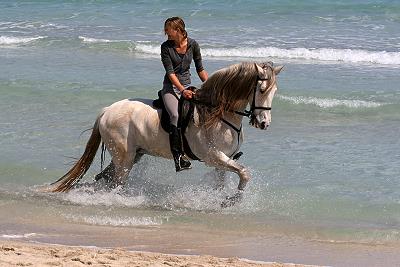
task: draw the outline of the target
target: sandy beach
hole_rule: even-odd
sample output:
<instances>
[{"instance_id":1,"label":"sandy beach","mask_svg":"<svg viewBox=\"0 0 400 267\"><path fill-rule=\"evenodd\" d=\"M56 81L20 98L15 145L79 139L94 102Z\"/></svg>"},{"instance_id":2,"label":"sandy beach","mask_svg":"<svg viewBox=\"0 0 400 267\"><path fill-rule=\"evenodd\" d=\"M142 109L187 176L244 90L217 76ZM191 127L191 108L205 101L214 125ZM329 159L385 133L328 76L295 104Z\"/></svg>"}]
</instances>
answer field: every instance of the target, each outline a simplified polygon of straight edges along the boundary
<instances>
[{"instance_id":1,"label":"sandy beach","mask_svg":"<svg viewBox=\"0 0 400 267\"><path fill-rule=\"evenodd\" d=\"M259 263L237 258L220 258L206 255L196 256L177 255L145 252L133 252L118 248L112 249L107 249L83 247L78 247L32 243L10 241L0 240L0 266L98 266L188 266L206 267L217 266L231 266L229 267L241 266L247 267L256 266L279 267L310 266L312 265L287 264L283 263Z\"/></svg>"}]
</instances>

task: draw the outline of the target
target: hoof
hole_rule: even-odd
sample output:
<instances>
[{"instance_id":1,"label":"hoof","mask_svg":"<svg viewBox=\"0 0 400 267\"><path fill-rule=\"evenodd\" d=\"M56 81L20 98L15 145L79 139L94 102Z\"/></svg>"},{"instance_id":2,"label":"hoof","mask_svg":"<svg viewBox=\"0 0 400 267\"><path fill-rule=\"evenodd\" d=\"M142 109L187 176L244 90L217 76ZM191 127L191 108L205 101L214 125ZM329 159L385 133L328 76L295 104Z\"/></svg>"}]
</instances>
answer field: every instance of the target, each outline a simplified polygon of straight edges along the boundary
<instances>
[{"instance_id":1,"label":"hoof","mask_svg":"<svg viewBox=\"0 0 400 267\"><path fill-rule=\"evenodd\" d=\"M234 206L234 205L242 200L243 196L243 191L238 191L238 192L234 194L234 195L230 197L226 197L226 199L221 203L221 207L224 208L230 207Z\"/></svg>"}]
</instances>

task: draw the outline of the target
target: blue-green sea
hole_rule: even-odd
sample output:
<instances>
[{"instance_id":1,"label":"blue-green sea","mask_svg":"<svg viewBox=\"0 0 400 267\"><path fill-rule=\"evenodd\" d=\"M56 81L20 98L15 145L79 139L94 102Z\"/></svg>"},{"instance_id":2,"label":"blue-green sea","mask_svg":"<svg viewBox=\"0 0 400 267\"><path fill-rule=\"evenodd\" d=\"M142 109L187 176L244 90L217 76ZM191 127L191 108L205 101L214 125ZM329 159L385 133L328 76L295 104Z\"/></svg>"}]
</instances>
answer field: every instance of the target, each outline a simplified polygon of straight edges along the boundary
<instances>
[{"instance_id":1,"label":"blue-green sea","mask_svg":"<svg viewBox=\"0 0 400 267\"><path fill-rule=\"evenodd\" d=\"M400 243L400 2L390 0L308 1L226 1L191 0L187 1L19 1L0 1L0 238L78 245L114 247L184 254L205 253L228 257L235 256L266 261L280 261L341 266L377 266L375 252L387 260L387 266L395 265ZM166 38L163 32L164 19L179 15L185 20L188 34L200 44L204 66L210 74L219 69L242 61L273 61L275 65L285 65L278 77L278 91L273 101L272 122L267 132L253 128L244 120L245 140L241 149L245 153L239 161L250 168L252 176L241 204L221 210L220 202L235 190L239 178L234 174L229 175L225 191L214 191L212 169L196 161L192 171L176 174L172 161L145 156L131 173L127 186L111 191L96 191L89 185L64 193L38 193L35 187L57 180L83 152L89 133L84 131L92 126L97 115L102 108L124 98L155 98L162 85L164 70L160 60L160 45ZM99 156L81 183L91 184L95 175L101 170ZM201 85L192 65L193 85ZM365 256L360 259L352 257L352 250ZM344 255L340 249L350 247Z\"/></svg>"}]
</instances>

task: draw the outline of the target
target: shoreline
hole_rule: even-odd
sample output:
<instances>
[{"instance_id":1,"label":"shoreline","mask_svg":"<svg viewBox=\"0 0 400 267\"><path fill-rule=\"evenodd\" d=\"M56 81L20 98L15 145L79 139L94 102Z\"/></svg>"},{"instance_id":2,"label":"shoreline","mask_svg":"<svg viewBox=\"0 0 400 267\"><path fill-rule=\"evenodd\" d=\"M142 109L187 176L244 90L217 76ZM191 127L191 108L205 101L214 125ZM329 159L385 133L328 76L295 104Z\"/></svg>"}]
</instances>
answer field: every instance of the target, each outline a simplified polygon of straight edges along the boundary
<instances>
[{"instance_id":1,"label":"shoreline","mask_svg":"<svg viewBox=\"0 0 400 267\"><path fill-rule=\"evenodd\" d=\"M92 266L200 266L209 267L213 266L252 267L260 266L269 267L309 267L318 265L308 265L288 263L268 262L255 261L236 257L223 258L209 255L190 255L168 254L154 252L138 251L132 251L121 248L108 248L76 246L70 246L54 244L38 243L0 239L0 265L3 266Z\"/></svg>"},{"instance_id":2,"label":"shoreline","mask_svg":"<svg viewBox=\"0 0 400 267\"><path fill-rule=\"evenodd\" d=\"M373 245L353 243L338 243L324 242L276 233L265 233L261 235L250 232L220 232L206 228L195 228L191 225L182 226L174 225L159 227L116 227L61 223L57 220L52 220L28 222L14 217L4 217L5 221L0 222L0 266L82 266L78 259L92 266L169 266L154 260L159 258L165 259L173 258L172 266L265 266L269 267L304 266L395 266L400 260L398 245ZM111 260L105 260L104 257L113 257L112 250L126 261ZM108 264L103 264L93 261L98 257ZM27 261L20 262L21 255L26 255ZM51 255L56 250L63 252L57 256ZM150 258L143 258L143 253L152 254ZM74 258L81 265L69 265L74 263ZM93 256L80 258L80 254ZM254 265L242 265L243 261ZM42 257L48 261L38 262ZM210 258L214 265L209 265ZM241 262L234 265L230 262Z\"/></svg>"}]
</instances>

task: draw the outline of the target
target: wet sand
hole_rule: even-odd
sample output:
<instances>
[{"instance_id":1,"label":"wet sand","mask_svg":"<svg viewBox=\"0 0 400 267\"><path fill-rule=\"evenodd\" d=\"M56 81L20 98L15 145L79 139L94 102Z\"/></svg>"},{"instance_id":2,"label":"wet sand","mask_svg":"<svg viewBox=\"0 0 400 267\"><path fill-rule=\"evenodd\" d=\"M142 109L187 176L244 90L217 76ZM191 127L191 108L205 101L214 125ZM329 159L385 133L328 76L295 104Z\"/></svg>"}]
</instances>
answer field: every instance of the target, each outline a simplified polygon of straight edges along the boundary
<instances>
[{"instance_id":1,"label":"wet sand","mask_svg":"<svg viewBox=\"0 0 400 267\"><path fill-rule=\"evenodd\" d=\"M133 252L118 248L110 249L106 249L43 244L2 240L0 242L0 266L139 266L184 266L209 267L213 266L250 267L256 266L277 267L302 267L311 265L288 264L280 263L262 263L236 258L220 258L208 255L194 256L165 254L146 252Z\"/></svg>"}]
</instances>

